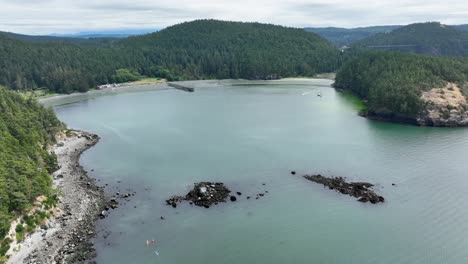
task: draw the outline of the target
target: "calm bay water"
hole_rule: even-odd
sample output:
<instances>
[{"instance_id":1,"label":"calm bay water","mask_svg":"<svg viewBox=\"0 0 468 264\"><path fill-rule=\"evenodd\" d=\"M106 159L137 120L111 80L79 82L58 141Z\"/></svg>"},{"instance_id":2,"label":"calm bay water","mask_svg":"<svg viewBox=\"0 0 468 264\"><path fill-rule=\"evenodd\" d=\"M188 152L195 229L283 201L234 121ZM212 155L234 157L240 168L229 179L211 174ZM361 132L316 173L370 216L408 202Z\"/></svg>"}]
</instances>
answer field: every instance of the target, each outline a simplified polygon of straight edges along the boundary
<instances>
[{"instance_id":1,"label":"calm bay water","mask_svg":"<svg viewBox=\"0 0 468 264\"><path fill-rule=\"evenodd\" d=\"M271 82L215 81L190 83L197 88L195 94L174 90L150 91L101 97L56 107L58 116L71 127L98 133L103 140L82 156L81 162L101 184L109 183L108 192L128 188L137 191L137 195L98 224L100 228L111 232L105 240L101 231L96 241L98 263L266 263L389 263L468 263L468 161L468 129L425 128L370 121L357 116L355 107L348 99L331 88L329 80L284 80ZM166 206L164 200L174 194L185 194L197 181L223 181L234 191L244 192L239 200L208 209L182 205L176 209ZM346 177L352 181L367 181L377 184L376 190L388 201L381 205L360 204L351 197L341 195L301 178L304 173L319 173ZM146 240L155 238L160 257L155 256L152 247L145 247ZM253 196L264 191L270 192L258 200L245 200L247 195ZM289 175L290 170L296 170L299 175Z\"/></svg>"}]
</instances>

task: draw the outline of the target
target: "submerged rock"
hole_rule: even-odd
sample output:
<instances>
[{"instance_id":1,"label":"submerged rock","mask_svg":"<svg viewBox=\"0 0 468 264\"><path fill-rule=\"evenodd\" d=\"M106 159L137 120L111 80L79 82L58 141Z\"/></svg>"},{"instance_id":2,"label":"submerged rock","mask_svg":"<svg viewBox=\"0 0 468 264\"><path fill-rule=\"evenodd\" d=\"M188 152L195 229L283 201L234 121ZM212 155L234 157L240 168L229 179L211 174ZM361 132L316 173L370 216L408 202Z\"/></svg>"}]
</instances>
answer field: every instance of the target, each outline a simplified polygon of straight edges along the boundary
<instances>
[{"instance_id":1,"label":"submerged rock","mask_svg":"<svg viewBox=\"0 0 468 264\"><path fill-rule=\"evenodd\" d=\"M302 176L309 180L317 183L322 184L332 190L336 190L338 192L358 198L359 202L365 203L369 202L373 204L382 203L385 201L384 197L378 195L372 190L369 188L373 187L373 184L365 182L353 182L349 183L345 181L344 177L334 177L328 178L319 174L317 175L308 175Z\"/></svg>"},{"instance_id":2,"label":"submerged rock","mask_svg":"<svg viewBox=\"0 0 468 264\"><path fill-rule=\"evenodd\" d=\"M175 208L177 207L177 203L180 203L183 199L184 201L184 197L180 196L173 196L167 200L166 201L167 205L171 205L174 209Z\"/></svg>"}]
</instances>

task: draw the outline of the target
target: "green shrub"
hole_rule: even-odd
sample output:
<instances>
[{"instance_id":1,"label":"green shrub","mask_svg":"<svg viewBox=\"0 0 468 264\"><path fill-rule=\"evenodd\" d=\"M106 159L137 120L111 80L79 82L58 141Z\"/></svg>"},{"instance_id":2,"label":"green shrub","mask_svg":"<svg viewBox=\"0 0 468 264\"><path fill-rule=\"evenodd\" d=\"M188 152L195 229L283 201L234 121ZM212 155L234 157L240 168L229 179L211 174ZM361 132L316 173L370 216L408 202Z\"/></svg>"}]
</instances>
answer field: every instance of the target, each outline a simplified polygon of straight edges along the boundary
<instances>
[{"instance_id":1,"label":"green shrub","mask_svg":"<svg viewBox=\"0 0 468 264\"><path fill-rule=\"evenodd\" d=\"M18 224L15 229L16 233L22 233L24 230L24 226L22 224Z\"/></svg>"},{"instance_id":2,"label":"green shrub","mask_svg":"<svg viewBox=\"0 0 468 264\"><path fill-rule=\"evenodd\" d=\"M122 83L132 81L136 81L141 79L142 78L140 74L138 72L132 71L128 69L118 69L114 75L112 76L112 80L117 83Z\"/></svg>"},{"instance_id":3,"label":"green shrub","mask_svg":"<svg viewBox=\"0 0 468 264\"><path fill-rule=\"evenodd\" d=\"M3 240L1 244L0 251L0 256L5 256L5 255L8 251L10 248L11 239L10 241L7 237L7 239Z\"/></svg>"},{"instance_id":4,"label":"green shrub","mask_svg":"<svg viewBox=\"0 0 468 264\"><path fill-rule=\"evenodd\" d=\"M36 213L39 220L42 221L44 219L48 218L49 216L49 214L47 212L43 211L37 211Z\"/></svg>"}]
</instances>

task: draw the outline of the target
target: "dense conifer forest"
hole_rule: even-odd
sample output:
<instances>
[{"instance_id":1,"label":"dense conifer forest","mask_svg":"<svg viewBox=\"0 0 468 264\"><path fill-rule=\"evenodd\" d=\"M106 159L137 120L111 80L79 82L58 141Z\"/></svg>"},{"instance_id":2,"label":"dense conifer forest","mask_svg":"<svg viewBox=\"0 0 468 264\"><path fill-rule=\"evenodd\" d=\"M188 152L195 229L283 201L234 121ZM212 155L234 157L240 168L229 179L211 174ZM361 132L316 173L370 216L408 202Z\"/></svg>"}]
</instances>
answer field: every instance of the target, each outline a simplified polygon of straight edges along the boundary
<instances>
[{"instance_id":1,"label":"dense conifer forest","mask_svg":"<svg viewBox=\"0 0 468 264\"><path fill-rule=\"evenodd\" d=\"M416 116L424 106L420 98L423 91L433 88L445 86L448 81L459 84L464 90L465 98L468 93L468 60L462 59L446 58L386 51L369 51L350 54L345 63L337 73L335 87L351 91L360 97L368 101L369 112L390 112L406 116Z\"/></svg>"},{"instance_id":2,"label":"dense conifer forest","mask_svg":"<svg viewBox=\"0 0 468 264\"><path fill-rule=\"evenodd\" d=\"M437 22L423 23L413 24L396 29L388 33L380 33L355 43L352 47L390 50L394 50L422 54L437 56L447 56L462 57L468 55L468 31L462 30L463 26L454 27L441 24Z\"/></svg>"},{"instance_id":3,"label":"dense conifer forest","mask_svg":"<svg viewBox=\"0 0 468 264\"><path fill-rule=\"evenodd\" d=\"M54 142L54 136L63 126L51 109L46 109L32 99L25 99L17 93L0 87L0 212L0 238L4 237L9 228L11 220L17 215L30 208L33 202L39 195L51 195L51 178L49 173L56 169L57 165L55 155L50 154L47 150L47 145ZM4 254L6 243L0 242L0 256Z\"/></svg>"}]
</instances>

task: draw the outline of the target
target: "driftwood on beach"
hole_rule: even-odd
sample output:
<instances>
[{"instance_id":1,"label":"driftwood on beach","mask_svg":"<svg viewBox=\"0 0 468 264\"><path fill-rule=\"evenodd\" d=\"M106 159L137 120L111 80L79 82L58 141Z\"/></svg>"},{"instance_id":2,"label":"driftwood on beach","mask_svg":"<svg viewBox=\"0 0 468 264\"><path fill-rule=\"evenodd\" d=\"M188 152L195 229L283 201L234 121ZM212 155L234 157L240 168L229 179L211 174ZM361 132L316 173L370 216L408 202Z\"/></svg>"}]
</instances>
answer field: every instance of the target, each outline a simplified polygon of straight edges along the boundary
<instances>
[{"instance_id":1,"label":"driftwood on beach","mask_svg":"<svg viewBox=\"0 0 468 264\"><path fill-rule=\"evenodd\" d=\"M347 183L343 177L325 177L319 174L317 175L304 175L303 177L309 180L317 183L322 184L327 187L331 190L335 190L338 192L358 198L358 201L365 203L369 202L373 204L382 203L385 201L384 197L378 195L370 188L373 187L373 184L365 182L353 182Z\"/></svg>"}]
</instances>

